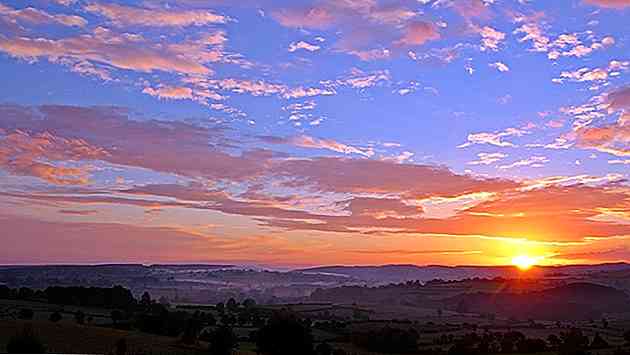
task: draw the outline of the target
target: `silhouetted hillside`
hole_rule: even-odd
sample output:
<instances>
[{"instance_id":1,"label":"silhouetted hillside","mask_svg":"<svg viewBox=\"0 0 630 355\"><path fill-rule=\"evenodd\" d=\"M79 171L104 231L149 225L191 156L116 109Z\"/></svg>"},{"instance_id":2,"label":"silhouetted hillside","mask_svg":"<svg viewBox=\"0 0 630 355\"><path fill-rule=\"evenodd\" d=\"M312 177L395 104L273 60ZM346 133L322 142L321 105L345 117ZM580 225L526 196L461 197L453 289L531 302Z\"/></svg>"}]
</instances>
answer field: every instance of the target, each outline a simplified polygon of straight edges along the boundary
<instances>
[{"instance_id":1,"label":"silhouetted hillside","mask_svg":"<svg viewBox=\"0 0 630 355\"><path fill-rule=\"evenodd\" d=\"M630 297L622 291L610 287L587 283L574 283L568 285L535 292L519 293L494 293L478 292L470 294L464 294L453 297L444 301L445 308L454 311L465 313L492 314L523 319L574 320L597 319L604 313L621 312L628 309L630 302Z\"/></svg>"}]
</instances>

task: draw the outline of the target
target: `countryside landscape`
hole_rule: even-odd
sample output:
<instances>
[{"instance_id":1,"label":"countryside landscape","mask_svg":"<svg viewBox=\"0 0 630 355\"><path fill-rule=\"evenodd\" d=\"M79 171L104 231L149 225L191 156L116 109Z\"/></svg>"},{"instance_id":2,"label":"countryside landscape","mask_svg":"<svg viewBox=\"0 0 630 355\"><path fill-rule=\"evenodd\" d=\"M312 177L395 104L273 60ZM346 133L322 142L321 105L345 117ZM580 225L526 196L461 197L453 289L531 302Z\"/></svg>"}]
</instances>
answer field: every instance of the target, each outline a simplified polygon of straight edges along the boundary
<instances>
[{"instance_id":1,"label":"countryside landscape","mask_svg":"<svg viewBox=\"0 0 630 355\"><path fill-rule=\"evenodd\" d=\"M630 0L0 0L0 353L44 354L181 355L630 355Z\"/></svg>"}]
</instances>

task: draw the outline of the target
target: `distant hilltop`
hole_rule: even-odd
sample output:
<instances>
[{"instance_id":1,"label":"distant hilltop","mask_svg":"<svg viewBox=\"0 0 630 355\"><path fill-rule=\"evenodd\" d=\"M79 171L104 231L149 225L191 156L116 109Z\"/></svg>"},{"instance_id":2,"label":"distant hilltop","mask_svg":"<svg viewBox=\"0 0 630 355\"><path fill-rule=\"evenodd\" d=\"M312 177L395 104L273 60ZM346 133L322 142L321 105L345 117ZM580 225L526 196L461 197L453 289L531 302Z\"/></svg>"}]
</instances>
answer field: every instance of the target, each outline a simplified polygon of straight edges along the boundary
<instances>
[{"instance_id":1,"label":"distant hilltop","mask_svg":"<svg viewBox=\"0 0 630 355\"><path fill-rule=\"evenodd\" d=\"M344 276L368 282L403 282L411 280L429 281L433 279L458 280L469 278L485 278L504 277L508 278L521 277L524 273L513 266L446 266L436 265L420 266L408 264L393 265L367 266L325 266L295 270L304 273L313 273ZM619 263L612 263L589 265L536 266L526 272L527 277L554 277L569 276L603 272L630 271L630 264L621 262Z\"/></svg>"}]
</instances>

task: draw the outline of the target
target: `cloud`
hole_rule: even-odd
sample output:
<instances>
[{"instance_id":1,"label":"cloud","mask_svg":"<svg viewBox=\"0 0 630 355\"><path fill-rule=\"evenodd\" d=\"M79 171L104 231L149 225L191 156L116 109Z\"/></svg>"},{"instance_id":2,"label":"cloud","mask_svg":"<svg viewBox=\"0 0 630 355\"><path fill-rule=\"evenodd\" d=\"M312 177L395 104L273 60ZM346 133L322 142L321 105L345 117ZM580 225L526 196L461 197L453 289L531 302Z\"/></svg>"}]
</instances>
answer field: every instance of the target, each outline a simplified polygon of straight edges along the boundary
<instances>
[{"instance_id":1,"label":"cloud","mask_svg":"<svg viewBox=\"0 0 630 355\"><path fill-rule=\"evenodd\" d=\"M617 111L618 110L630 110L630 86L627 86L620 89L611 92L606 95L606 103L609 110Z\"/></svg>"},{"instance_id":2,"label":"cloud","mask_svg":"<svg viewBox=\"0 0 630 355\"><path fill-rule=\"evenodd\" d=\"M478 153L477 155L479 159L475 161L471 161L466 164L473 165L489 165L493 163L497 162L507 157L507 155L502 153L485 153L481 152L483 153Z\"/></svg>"},{"instance_id":3,"label":"cloud","mask_svg":"<svg viewBox=\"0 0 630 355\"><path fill-rule=\"evenodd\" d=\"M14 9L0 3L0 17L4 17L11 22L26 22L38 25L45 24L57 24L74 27L84 27L87 25L87 21L82 17L74 15L52 14L32 7L28 7L21 9Z\"/></svg>"},{"instance_id":4,"label":"cloud","mask_svg":"<svg viewBox=\"0 0 630 355\"><path fill-rule=\"evenodd\" d=\"M300 41L296 42L292 42L289 46L288 52L294 52L300 49L303 49L312 52L319 50L321 47L317 45L314 45L304 41Z\"/></svg>"},{"instance_id":5,"label":"cloud","mask_svg":"<svg viewBox=\"0 0 630 355\"><path fill-rule=\"evenodd\" d=\"M593 69L585 67L572 71L563 71L559 78L552 79L555 83L561 83L566 80L574 82L606 82L609 78L617 76L626 71L630 68L630 61L622 61L612 60L607 67Z\"/></svg>"},{"instance_id":6,"label":"cloud","mask_svg":"<svg viewBox=\"0 0 630 355\"><path fill-rule=\"evenodd\" d=\"M304 148L325 149L346 154L356 154L368 157L372 156L375 153L370 149L364 149L349 145L330 139L322 139L313 137L306 135L301 135L288 138L283 138L268 136L261 136L260 138L267 143L278 144L288 144Z\"/></svg>"},{"instance_id":7,"label":"cloud","mask_svg":"<svg viewBox=\"0 0 630 355\"><path fill-rule=\"evenodd\" d=\"M481 49L484 50L489 49L495 51L497 51L502 42L504 41L506 36L505 33L499 31L489 26L480 27L474 26L473 28L482 38L482 44Z\"/></svg>"},{"instance_id":8,"label":"cloud","mask_svg":"<svg viewBox=\"0 0 630 355\"><path fill-rule=\"evenodd\" d=\"M11 174L37 177L52 184L65 185L81 185L89 183L89 167L85 166L71 167L60 165L59 162L99 159L104 158L108 153L103 149L93 146L81 139L59 137L47 132L32 134L19 130L0 135L0 167L7 169Z\"/></svg>"},{"instance_id":9,"label":"cloud","mask_svg":"<svg viewBox=\"0 0 630 355\"><path fill-rule=\"evenodd\" d=\"M174 27L201 26L215 24L223 24L227 22L228 18L210 11L195 10L185 11L174 9L142 8L126 6L116 4L96 3L92 3L84 7L86 11L99 14L111 20L114 25L119 26L137 25L141 26L160 27Z\"/></svg>"},{"instance_id":10,"label":"cloud","mask_svg":"<svg viewBox=\"0 0 630 355\"><path fill-rule=\"evenodd\" d=\"M430 41L440 39L440 35L435 25L429 22L416 20L419 12L413 10L413 3L404 1L397 1L382 3L373 0L345 1L323 0L311 5L276 8L271 11L273 18L284 27L322 30L337 29L340 34L339 40L332 46L332 50L355 56L365 61L377 60L390 58L396 48L422 45Z\"/></svg>"},{"instance_id":11,"label":"cloud","mask_svg":"<svg viewBox=\"0 0 630 355\"><path fill-rule=\"evenodd\" d=\"M617 9L623 9L627 7L630 7L630 0L584 0L585 3L602 7L606 8Z\"/></svg>"},{"instance_id":12,"label":"cloud","mask_svg":"<svg viewBox=\"0 0 630 355\"><path fill-rule=\"evenodd\" d=\"M461 16L467 19L478 17L487 17L489 14L489 9L483 1L479 0L454 0L452 6L455 11Z\"/></svg>"},{"instance_id":13,"label":"cloud","mask_svg":"<svg viewBox=\"0 0 630 355\"><path fill-rule=\"evenodd\" d=\"M543 144L534 143L526 144L525 146L529 148L536 148L557 149L567 149L573 146L574 144L567 139L568 138L559 137L555 139L553 143Z\"/></svg>"},{"instance_id":14,"label":"cloud","mask_svg":"<svg viewBox=\"0 0 630 355\"><path fill-rule=\"evenodd\" d=\"M497 69L498 71L503 72L508 72L510 69L507 65L501 62L497 62L489 64L489 66Z\"/></svg>"},{"instance_id":15,"label":"cloud","mask_svg":"<svg viewBox=\"0 0 630 355\"><path fill-rule=\"evenodd\" d=\"M8 263L48 263L61 262L92 263L107 260L116 260L122 262L141 262L148 259L162 261L200 260L200 251L209 248L208 239L172 228L164 227L146 227L115 223L97 223L91 222L77 223L44 221L33 218L2 214L0 218L3 228L3 238L5 245L0 252L0 258ZM33 253L33 245L38 245L41 252ZM191 256L191 251L198 255ZM67 246L73 244L73 249ZM44 234L48 238L41 238Z\"/></svg>"},{"instance_id":16,"label":"cloud","mask_svg":"<svg viewBox=\"0 0 630 355\"><path fill-rule=\"evenodd\" d=\"M5 105L0 107L0 116L5 117L0 123L0 127L9 130L9 138L24 131L26 144L33 145L38 142L36 138L49 135L55 137L55 145L35 150L47 160L65 160L69 159L78 161L96 159L105 161L112 164L144 168L159 172L214 179L244 180L263 172L262 167L271 154L266 152L258 151L246 152L239 156L230 155L217 148L231 142L224 137L222 128L205 128L180 122L147 121L143 122L132 120L124 109L105 107L88 108L69 106L43 106L32 108ZM6 159L4 164L10 164L12 160ZM8 140L6 146L12 146Z\"/></svg>"},{"instance_id":17,"label":"cloud","mask_svg":"<svg viewBox=\"0 0 630 355\"><path fill-rule=\"evenodd\" d=\"M296 9L283 9L275 11L272 14L273 18L281 24L286 27L321 29L325 29L335 23L336 19L329 9L316 7L310 7L312 8Z\"/></svg>"},{"instance_id":18,"label":"cloud","mask_svg":"<svg viewBox=\"0 0 630 355\"><path fill-rule=\"evenodd\" d=\"M2 145L1 167L10 174L44 175L37 172L13 170L11 162L21 155L25 161L45 162L55 166L71 168L87 163L101 166L105 163L115 165L117 169L146 169L169 175L178 182L122 187L118 184L111 185L68 187L43 185L39 191L0 194L3 200L21 200L25 205L41 203L58 210L83 210L90 206L108 205L142 209L173 208L198 212L217 211L227 215L250 218L254 223L278 231L321 231L359 234L394 233L469 235L514 238L529 236L537 240L580 240L585 236L609 237L627 232L627 227L610 220L591 220L605 209L616 210L627 209L628 190L618 182L600 180L604 185L596 187L554 186L564 181L565 185L578 180L558 179L533 186L514 180L458 174L443 167L349 156L300 158L263 150L244 151L238 156L225 152L245 143L235 138L228 138L226 128L212 128L181 122L132 119L127 111L119 108L55 106L27 107L2 105L0 111L2 136L18 135ZM345 154L369 155L369 149L304 135L290 138L263 138L274 144L292 144L309 148L326 149ZM501 153L479 154L480 160L504 159ZM541 161L519 165L536 165Z\"/></svg>"},{"instance_id":19,"label":"cloud","mask_svg":"<svg viewBox=\"0 0 630 355\"><path fill-rule=\"evenodd\" d=\"M531 42L533 47L530 51L539 52L545 52L550 60L556 60L562 57L576 57L578 58L589 55L594 51L607 48L615 44L615 39L610 36L603 37L601 40L597 40L593 34L589 31L582 33L565 33L558 36L553 40L546 34L546 30L538 23L534 21L529 21L518 28L512 33L524 35L517 41L522 42ZM585 44L584 40L590 41L590 44ZM579 39L585 35L586 39Z\"/></svg>"},{"instance_id":20,"label":"cloud","mask_svg":"<svg viewBox=\"0 0 630 355\"><path fill-rule=\"evenodd\" d=\"M399 164L391 161L324 157L309 159L292 159L286 160L274 166L274 173L282 177L293 179L285 184L288 187L312 187L322 191L345 193L396 193L417 198L434 195L443 196L449 196L482 191L496 191L515 186L516 182L499 179L479 179L465 175L458 175L444 168L428 165L406 164Z\"/></svg>"},{"instance_id":21,"label":"cloud","mask_svg":"<svg viewBox=\"0 0 630 355\"><path fill-rule=\"evenodd\" d=\"M408 25L405 29L403 35L400 39L395 42L397 45L404 46L418 46L430 41L438 40L441 37L435 26L431 23L418 21L420 22L414 22Z\"/></svg>"},{"instance_id":22,"label":"cloud","mask_svg":"<svg viewBox=\"0 0 630 355\"><path fill-rule=\"evenodd\" d=\"M532 157L525 159L519 160L511 164L508 164L500 166L499 169L511 169L517 167L529 166L532 167L542 167L545 163L549 162L549 158L542 156L532 156Z\"/></svg>"},{"instance_id":23,"label":"cloud","mask_svg":"<svg viewBox=\"0 0 630 355\"><path fill-rule=\"evenodd\" d=\"M575 131L577 144L580 148L594 149L598 151L608 153L616 156L623 157L630 156L630 114L626 114L619 117L617 121L613 123L602 125L598 127L584 127Z\"/></svg>"},{"instance_id":24,"label":"cloud","mask_svg":"<svg viewBox=\"0 0 630 355\"><path fill-rule=\"evenodd\" d=\"M466 142L456 147L460 148L464 148L476 144L487 144L502 147L516 147L513 143L503 140L504 137L508 137L513 136L519 137L529 133L528 131L523 129L517 128L508 128L503 131L493 132L494 133L487 132L483 132L479 133L469 134Z\"/></svg>"},{"instance_id":25,"label":"cloud","mask_svg":"<svg viewBox=\"0 0 630 355\"><path fill-rule=\"evenodd\" d=\"M124 34L117 34L98 26L93 33L58 40L43 38L17 37L8 38L0 35L0 50L14 57L30 60L35 60L39 58L46 58L53 62L63 58L107 64L117 68L145 72L161 71L191 74L207 74L211 73L210 69L202 64L219 58L221 53L216 53L216 58L208 55L216 52L197 48L193 51L187 51L192 47L173 46L167 47L149 43L140 37Z\"/></svg>"},{"instance_id":26,"label":"cloud","mask_svg":"<svg viewBox=\"0 0 630 355\"><path fill-rule=\"evenodd\" d=\"M142 92L149 95L158 97L162 99L193 99L193 92L191 88L185 87L162 86L155 89L150 87L145 88Z\"/></svg>"}]
</instances>

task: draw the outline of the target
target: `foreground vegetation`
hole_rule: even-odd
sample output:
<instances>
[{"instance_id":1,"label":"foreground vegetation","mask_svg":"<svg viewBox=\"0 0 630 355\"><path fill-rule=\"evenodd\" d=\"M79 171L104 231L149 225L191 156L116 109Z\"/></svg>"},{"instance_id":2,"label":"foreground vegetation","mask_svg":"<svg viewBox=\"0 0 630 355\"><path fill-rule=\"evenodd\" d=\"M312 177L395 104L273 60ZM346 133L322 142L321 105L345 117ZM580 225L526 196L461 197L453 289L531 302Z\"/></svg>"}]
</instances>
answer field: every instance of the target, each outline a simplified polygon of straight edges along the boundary
<instances>
[{"instance_id":1,"label":"foreground vegetation","mask_svg":"<svg viewBox=\"0 0 630 355\"><path fill-rule=\"evenodd\" d=\"M473 355L497 354L630 355L630 324L602 320L585 323L580 326L530 322L521 329L516 324L507 328L486 324L438 322L384 321L370 321L360 307L340 308L344 312L351 311L351 317L340 317L317 305L261 306L250 298L239 302L233 298L216 305L197 305L175 306L153 300L147 292L136 300L127 289L118 286L111 288L52 287L45 290L15 289L0 287L0 350L12 353L23 352L134 354L200 354L223 355L233 354L290 355L398 354Z\"/></svg>"}]
</instances>

